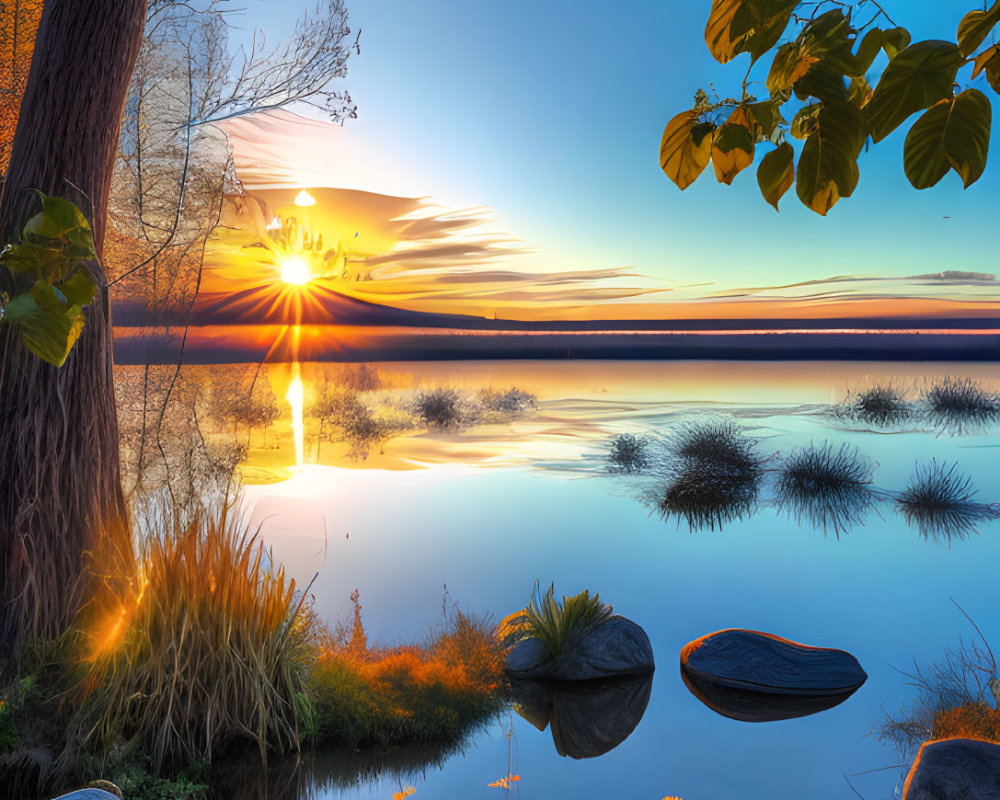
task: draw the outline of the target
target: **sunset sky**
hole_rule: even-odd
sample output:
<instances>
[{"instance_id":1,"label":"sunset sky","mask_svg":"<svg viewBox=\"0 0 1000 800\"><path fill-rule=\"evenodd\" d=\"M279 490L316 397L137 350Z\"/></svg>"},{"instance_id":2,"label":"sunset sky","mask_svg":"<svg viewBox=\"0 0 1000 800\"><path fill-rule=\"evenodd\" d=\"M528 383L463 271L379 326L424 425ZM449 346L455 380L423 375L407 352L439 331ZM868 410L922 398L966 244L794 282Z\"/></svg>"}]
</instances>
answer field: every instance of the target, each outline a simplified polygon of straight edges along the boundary
<instances>
[{"instance_id":1,"label":"sunset sky","mask_svg":"<svg viewBox=\"0 0 1000 800\"><path fill-rule=\"evenodd\" d=\"M713 61L701 38L710 2L532 3L481 4L446 0L420 4L395 0L351 0L351 28L361 30L361 55L352 57L346 84L360 110L336 135L332 185L409 198L424 197L449 210L479 209L487 228L520 252L491 266L545 272L624 268L632 276L627 285L674 290L662 299L714 298L736 289L764 289L846 275L892 280L951 270L996 274L995 203L1000 185L996 148L985 176L967 192L953 173L934 189L918 193L910 187L902 171L902 131L862 156L859 189L823 219L804 208L790 191L779 215L761 199L752 168L738 177L733 187L718 186L709 170L683 194L658 170L659 137L668 118L689 107L695 90L712 82L725 95L739 86L747 55L724 68ZM958 20L975 3L888 0L885 9L919 38L954 38ZM840 282L831 291L866 296L875 285L881 297L915 294L996 301L1000 289L985 281L941 285L925 280ZM249 0L239 25L261 27L271 39L287 34L296 14L313 2ZM801 297L802 288L780 294Z\"/></svg>"}]
</instances>

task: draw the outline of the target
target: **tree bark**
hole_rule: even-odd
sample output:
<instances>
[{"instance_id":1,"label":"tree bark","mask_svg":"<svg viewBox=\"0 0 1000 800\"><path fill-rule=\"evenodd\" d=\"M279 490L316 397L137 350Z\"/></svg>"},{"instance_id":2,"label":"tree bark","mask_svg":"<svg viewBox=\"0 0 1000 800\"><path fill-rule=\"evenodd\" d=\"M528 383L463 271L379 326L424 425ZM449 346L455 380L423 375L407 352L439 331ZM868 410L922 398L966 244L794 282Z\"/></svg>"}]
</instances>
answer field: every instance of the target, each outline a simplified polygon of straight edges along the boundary
<instances>
[{"instance_id":1,"label":"tree bark","mask_svg":"<svg viewBox=\"0 0 1000 800\"><path fill-rule=\"evenodd\" d=\"M96 262L90 268L102 290L86 310L84 331L62 368L52 367L26 351L12 326L0 325L0 650L9 653L27 636L56 637L64 631L95 587L88 563L132 553L120 478L118 433L114 393L110 311L103 267ZM0 203L0 241L16 241L25 221L41 208L32 189L74 200L90 220L99 257L103 246L108 195L117 148L119 125L132 71L141 44L147 0L46 0ZM0 268L0 288L9 288L9 275Z\"/></svg>"}]
</instances>

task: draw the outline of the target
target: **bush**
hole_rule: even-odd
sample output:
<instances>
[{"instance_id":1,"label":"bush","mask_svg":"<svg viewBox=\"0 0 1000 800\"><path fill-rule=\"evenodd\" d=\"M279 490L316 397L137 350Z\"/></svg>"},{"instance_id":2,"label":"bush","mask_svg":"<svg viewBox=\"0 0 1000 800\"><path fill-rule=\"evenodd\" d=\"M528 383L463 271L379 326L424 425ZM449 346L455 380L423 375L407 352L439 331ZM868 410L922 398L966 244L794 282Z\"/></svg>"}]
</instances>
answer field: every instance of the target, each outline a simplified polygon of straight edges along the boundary
<instances>
[{"instance_id":1,"label":"bush","mask_svg":"<svg viewBox=\"0 0 1000 800\"><path fill-rule=\"evenodd\" d=\"M566 646L609 618L613 612L612 606L600 602L599 595L589 596L589 589L570 597L564 596L561 604L554 599L554 583L543 597L538 598L538 587L537 582L530 601L524 612L524 632L540 641L551 656L558 656Z\"/></svg>"},{"instance_id":2,"label":"bush","mask_svg":"<svg viewBox=\"0 0 1000 800\"><path fill-rule=\"evenodd\" d=\"M502 418L510 418L519 416L527 411L536 407L536 397L515 387L504 390L496 391L490 388L480 390L477 396L478 405L485 413L498 415Z\"/></svg>"},{"instance_id":3,"label":"bush","mask_svg":"<svg viewBox=\"0 0 1000 800\"><path fill-rule=\"evenodd\" d=\"M498 712L502 701L502 652L494 630L486 620L473 618L453 609L443 629L422 646L368 649L363 632L359 634L360 617L357 613L351 636L326 641L310 670L305 690L311 706L310 737L315 744L340 747L393 746L404 744L445 744L457 741Z\"/></svg>"},{"instance_id":4,"label":"bush","mask_svg":"<svg viewBox=\"0 0 1000 800\"><path fill-rule=\"evenodd\" d=\"M457 390L445 388L437 388L430 391L420 393L416 401L416 413L423 423L431 427L442 429L454 428L459 426L463 423L465 416L462 409L462 396Z\"/></svg>"},{"instance_id":5,"label":"bush","mask_svg":"<svg viewBox=\"0 0 1000 800\"><path fill-rule=\"evenodd\" d=\"M889 427L899 424L912 415L912 410L903 393L892 386L875 386L865 390L851 394L838 409L840 415L862 423L879 427Z\"/></svg>"},{"instance_id":6,"label":"bush","mask_svg":"<svg viewBox=\"0 0 1000 800\"><path fill-rule=\"evenodd\" d=\"M196 511L184 521L167 509L160 514L160 528L147 541L141 564L141 580L131 596L121 599L120 611L88 632L88 654L78 691L95 720L91 736L99 748L106 749L123 743L149 756L154 772L180 764L212 758L213 751L237 740L252 740L266 760L267 751L286 752L299 747L298 714L300 710L303 669L312 644L312 615L281 568L269 564L261 544L243 527L230 508L222 504L216 509Z\"/></svg>"},{"instance_id":7,"label":"bush","mask_svg":"<svg viewBox=\"0 0 1000 800\"><path fill-rule=\"evenodd\" d=\"M875 501L875 494L871 485L875 465L855 448L845 444L835 451L829 442L820 447L813 446L795 450L781 462L777 489L778 509L786 509L799 521L806 516L814 527L832 528L836 536L854 526L862 524Z\"/></svg>"},{"instance_id":8,"label":"bush","mask_svg":"<svg viewBox=\"0 0 1000 800\"><path fill-rule=\"evenodd\" d=\"M980 432L1000 421L1000 395L994 392L987 392L980 385L968 378L959 379L949 377L931 386L923 396L931 419L943 432L955 435L967 434Z\"/></svg>"},{"instance_id":9,"label":"bush","mask_svg":"<svg viewBox=\"0 0 1000 800\"><path fill-rule=\"evenodd\" d=\"M611 443L609 457L609 471L615 473L632 473L641 472L651 466L648 453L650 444L648 438L628 433L623 433L616 436Z\"/></svg>"}]
</instances>

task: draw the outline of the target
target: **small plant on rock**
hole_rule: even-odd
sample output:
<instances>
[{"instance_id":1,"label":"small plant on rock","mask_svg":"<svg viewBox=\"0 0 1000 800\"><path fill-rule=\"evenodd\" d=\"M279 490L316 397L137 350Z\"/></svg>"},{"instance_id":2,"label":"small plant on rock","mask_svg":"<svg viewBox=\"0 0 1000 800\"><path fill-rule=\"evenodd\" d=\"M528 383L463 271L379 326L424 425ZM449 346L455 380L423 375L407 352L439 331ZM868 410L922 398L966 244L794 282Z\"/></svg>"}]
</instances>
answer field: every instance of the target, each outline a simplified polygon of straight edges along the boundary
<instances>
[{"instance_id":1,"label":"small plant on rock","mask_svg":"<svg viewBox=\"0 0 1000 800\"><path fill-rule=\"evenodd\" d=\"M588 589L574 596L564 596L561 603L554 599L554 583L543 596L539 597L537 582L531 600L524 613L526 626L525 632L539 640L550 655L555 656L561 653L567 644L585 634L608 619L613 613L612 607L600 601L598 593L591 596Z\"/></svg>"}]
</instances>

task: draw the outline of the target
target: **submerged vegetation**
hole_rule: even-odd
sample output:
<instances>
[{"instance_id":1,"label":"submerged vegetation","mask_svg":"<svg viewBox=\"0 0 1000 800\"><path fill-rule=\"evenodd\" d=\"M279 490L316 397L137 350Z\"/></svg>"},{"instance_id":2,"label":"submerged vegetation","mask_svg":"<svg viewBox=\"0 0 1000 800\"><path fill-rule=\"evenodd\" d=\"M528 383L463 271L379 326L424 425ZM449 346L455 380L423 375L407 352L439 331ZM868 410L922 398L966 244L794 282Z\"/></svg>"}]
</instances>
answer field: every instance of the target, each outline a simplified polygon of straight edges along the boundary
<instances>
[{"instance_id":1,"label":"submerged vegetation","mask_svg":"<svg viewBox=\"0 0 1000 800\"><path fill-rule=\"evenodd\" d=\"M871 485L875 464L855 448L846 444L835 450L827 441L821 447L811 446L794 450L780 461L776 500L779 511L786 510L799 522L804 516L815 528L832 529L836 537L854 526L863 524L876 499Z\"/></svg>"},{"instance_id":2,"label":"submerged vegetation","mask_svg":"<svg viewBox=\"0 0 1000 800\"><path fill-rule=\"evenodd\" d=\"M922 537L934 540L956 538L960 539L977 532L977 526L982 522L1000 516L996 507L975 501L978 494L969 477L959 472L957 463L951 465L933 460L928 464L917 464L907 486L895 499L895 506L909 524L915 525Z\"/></svg>"}]
</instances>

